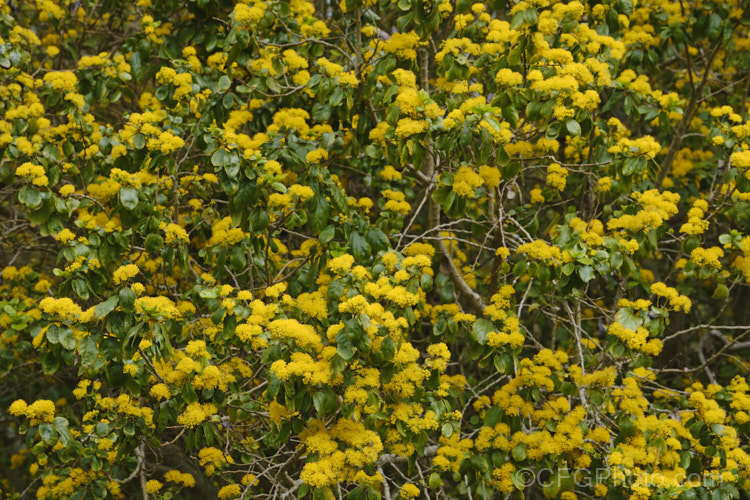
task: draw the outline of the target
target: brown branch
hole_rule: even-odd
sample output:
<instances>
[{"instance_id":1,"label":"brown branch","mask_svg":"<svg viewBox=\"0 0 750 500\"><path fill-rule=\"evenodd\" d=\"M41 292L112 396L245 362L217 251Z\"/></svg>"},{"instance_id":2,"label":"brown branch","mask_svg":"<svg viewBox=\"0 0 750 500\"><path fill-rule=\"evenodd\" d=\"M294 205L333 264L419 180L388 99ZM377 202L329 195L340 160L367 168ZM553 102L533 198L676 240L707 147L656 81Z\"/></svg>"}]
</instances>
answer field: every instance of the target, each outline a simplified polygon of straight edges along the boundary
<instances>
[{"instance_id":1,"label":"brown branch","mask_svg":"<svg viewBox=\"0 0 750 500\"><path fill-rule=\"evenodd\" d=\"M700 100L700 96L706 86L713 62L722 46L720 39L715 46L706 63L701 81L697 88L691 93L690 100L682 119L678 125L677 129L670 145L666 156L662 163L656 184L656 188L660 189L664 180L669 172L683 141L687 129L698 107Z\"/></svg>"}]
</instances>

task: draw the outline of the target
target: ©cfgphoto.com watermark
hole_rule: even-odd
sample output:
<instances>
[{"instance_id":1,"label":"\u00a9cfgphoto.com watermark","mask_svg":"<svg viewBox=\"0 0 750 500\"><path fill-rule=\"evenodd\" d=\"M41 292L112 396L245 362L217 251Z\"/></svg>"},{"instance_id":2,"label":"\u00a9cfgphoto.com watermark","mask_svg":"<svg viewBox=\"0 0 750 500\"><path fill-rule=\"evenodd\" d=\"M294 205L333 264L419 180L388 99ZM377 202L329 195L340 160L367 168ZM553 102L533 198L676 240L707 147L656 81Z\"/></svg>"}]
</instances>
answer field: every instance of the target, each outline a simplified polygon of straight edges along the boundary
<instances>
[{"instance_id":1,"label":"\u00a9cfgphoto.com watermark","mask_svg":"<svg viewBox=\"0 0 750 500\"><path fill-rule=\"evenodd\" d=\"M597 484L604 483L613 486L629 487L634 486L645 486L653 488L672 487L687 484L702 484L707 478L699 473L688 473L678 472L666 475L645 473L641 474L625 474L620 471L610 468L581 469L571 470L564 473L557 469L542 468L544 469L522 468L512 472L513 484L521 490L535 486L546 488L560 487L582 489L593 487ZM713 478L713 484L719 484L723 482L721 476Z\"/></svg>"}]
</instances>

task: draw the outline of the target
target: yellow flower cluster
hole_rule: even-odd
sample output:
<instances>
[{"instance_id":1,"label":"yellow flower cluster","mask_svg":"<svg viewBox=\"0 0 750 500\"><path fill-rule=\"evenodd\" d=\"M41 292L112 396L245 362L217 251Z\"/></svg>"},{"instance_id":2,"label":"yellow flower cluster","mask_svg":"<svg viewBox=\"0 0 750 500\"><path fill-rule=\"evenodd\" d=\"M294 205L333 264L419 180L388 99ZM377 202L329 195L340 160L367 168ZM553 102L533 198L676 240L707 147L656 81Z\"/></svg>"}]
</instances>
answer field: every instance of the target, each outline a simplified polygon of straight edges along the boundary
<instances>
[{"instance_id":1,"label":"yellow flower cluster","mask_svg":"<svg viewBox=\"0 0 750 500\"><path fill-rule=\"evenodd\" d=\"M188 405L186 409L177 418L177 423L183 425L187 428L194 428L203 422L212 415L216 414L217 410L216 406L212 403L202 404L198 402L195 402Z\"/></svg>"},{"instance_id":2,"label":"yellow flower cluster","mask_svg":"<svg viewBox=\"0 0 750 500\"><path fill-rule=\"evenodd\" d=\"M383 207L387 210L391 210L406 215L411 211L411 205L405 200L406 196L404 192L395 191L387 189L382 192L383 196L388 200Z\"/></svg>"},{"instance_id":3,"label":"yellow flower cluster","mask_svg":"<svg viewBox=\"0 0 750 500\"><path fill-rule=\"evenodd\" d=\"M676 311L682 309L685 313L689 312L692 305L692 303L689 297L680 295L676 289L668 286L661 282L653 282L650 288L652 293L663 298L667 299L671 307Z\"/></svg>"},{"instance_id":4,"label":"yellow flower cluster","mask_svg":"<svg viewBox=\"0 0 750 500\"><path fill-rule=\"evenodd\" d=\"M328 160L328 152L322 148L318 148L318 149L311 151L307 154L305 159L309 163L318 163L322 160Z\"/></svg>"},{"instance_id":5,"label":"yellow flower cluster","mask_svg":"<svg viewBox=\"0 0 750 500\"><path fill-rule=\"evenodd\" d=\"M171 153L185 145L184 140L167 131L159 133L158 138L150 138L147 144L147 148L153 151L158 150L165 154Z\"/></svg>"},{"instance_id":6,"label":"yellow flower cluster","mask_svg":"<svg viewBox=\"0 0 750 500\"><path fill-rule=\"evenodd\" d=\"M690 260L698 266L708 266L717 269L721 269L722 266L720 260L724 255L723 250L719 247L706 248L698 247L691 251Z\"/></svg>"},{"instance_id":7,"label":"yellow flower cluster","mask_svg":"<svg viewBox=\"0 0 750 500\"><path fill-rule=\"evenodd\" d=\"M306 353L298 352L292 353L291 359L288 363L283 360L277 360L271 366L270 371L281 380L287 381L292 377L300 377L305 385L321 385L331 383L331 370L329 361L335 352L335 348L329 347L325 347L321 352L317 361Z\"/></svg>"},{"instance_id":8,"label":"yellow flower cluster","mask_svg":"<svg viewBox=\"0 0 750 500\"><path fill-rule=\"evenodd\" d=\"M618 322L613 322L608 329L608 333L618 338L631 349L638 350L646 354L656 356L661 352L663 345L659 339L655 338L648 340L648 332L645 328L638 326L635 331L627 328Z\"/></svg>"},{"instance_id":9,"label":"yellow flower cluster","mask_svg":"<svg viewBox=\"0 0 750 500\"><path fill-rule=\"evenodd\" d=\"M484 181L483 177L475 172L471 167L466 166L462 166L455 175L452 188L455 193L459 196L467 198L474 198L475 189L483 185Z\"/></svg>"},{"instance_id":10,"label":"yellow flower cluster","mask_svg":"<svg viewBox=\"0 0 750 500\"><path fill-rule=\"evenodd\" d=\"M228 216L215 222L212 227L212 234L207 243L209 247L213 246L230 247L241 241L245 238L245 233L239 228L233 227L233 220Z\"/></svg>"},{"instance_id":11,"label":"yellow flower cluster","mask_svg":"<svg viewBox=\"0 0 750 500\"><path fill-rule=\"evenodd\" d=\"M562 261L562 253L558 247L547 244L545 241L537 239L533 242L520 245L515 253L528 255L530 257L554 265L559 265Z\"/></svg>"},{"instance_id":12,"label":"yellow flower cluster","mask_svg":"<svg viewBox=\"0 0 750 500\"><path fill-rule=\"evenodd\" d=\"M208 476L212 476L219 472L226 465L234 462L233 458L229 455L225 455L222 451L214 447L208 447L200 450L198 454L199 462L200 466L203 467Z\"/></svg>"},{"instance_id":13,"label":"yellow flower cluster","mask_svg":"<svg viewBox=\"0 0 750 500\"><path fill-rule=\"evenodd\" d=\"M648 229L654 229L658 228L668 219L678 213L678 209L676 204L680 198L679 194L666 191L660 194L657 190L653 189L640 193L633 193L633 198L640 203L643 209L634 215L626 214L614 219L610 219L606 226L611 230L621 229L633 232L638 232Z\"/></svg>"},{"instance_id":14,"label":"yellow flower cluster","mask_svg":"<svg viewBox=\"0 0 750 500\"><path fill-rule=\"evenodd\" d=\"M56 412L56 408L54 402L47 400L38 400L29 405L23 400L19 399L13 402L8 409L8 411L11 415L20 416L24 416L32 421L32 425L36 425L33 422L44 422L51 423L54 419Z\"/></svg>"},{"instance_id":15,"label":"yellow flower cluster","mask_svg":"<svg viewBox=\"0 0 750 500\"><path fill-rule=\"evenodd\" d=\"M523 77L521 74L507 68L504 68L499 70L495 77L495 80L498 84L509 87L516 86L520 85L523 81Z\"/></svg>"},{"instance_id":16,"label":"yellow flower cluster","mask_svg":"<svg viewBox=\"0 0 750 500\"><path fill-rule=\"evenodd\" d=\"M240 485L234 484L230 484L221 488L218 493L218 498L223 500L227 499L238 498L241 493L241 489Z\"/></svg>"},{"instance_id":17,"label":"yellow flower cluster","mask_svg":"<svg viewBox=\"0 0 750 500\"><path fill-rule=\"evenodd\" d=\"M622 138L618 140L616 144L608 149L609 152L615 154L623 153L632 156L645 155L647 158L652 159L661 151L661 147L660 143L650 136L646 136L636 139Z\"/></svg>"},{"instance_id":18,"label":"yellow flower cluster","mask_svg":"<svg viewBox=\"0 0 750 500\"><path fill-rule=\"evenodd\" d=\"M317 461L308 460L302 470L300 477L306 484L316 487L324 487L334 485L345 480L351 480L357 472L374 463L383 449L382 441L376 432L368 429L361 423L342 418L329 430L321 420L311 420L299 436L310 452L317 455Z\"/></svg>"},{"instance_id":19,"label":"yellow flower cluster","mask_svg":"<svg viewBox=\"0 0 750 500\"><path fill-rule=\"evenodd\" d=\"M43 166L33 164L29 162L26 162L16 168L15 173L16 175L29 178L32 180L32 184L38 186L47 186L49 182L46 172Z\"/></svg>"},{"instance_id":20,"label":"yellow flower cluster","mask_svg":"<svg viewBox=\"0 0 750 500\"><path fill-rule=\"evenodd\" d=\"M400 119L397 123L395 131L395 135L400 138L405 138L428 131L429 123L425 120L417 120L407 117Z\"/></svg>"},{"instance_id":21,"label":"yellow flower cluster","mask_svg":"<svg viewBox=\"0 0 750 500\"><path fill-rule=\"evenodd\" d=\"M400 497L405 499L409 499L416 498L420 495L420 489L416 486L410 483L407 483L402 486L400 493Z\"/></svg>"},{"instance_id":22,"label":"yellow flower cluster","mask_svg":"<svg viewBox=\"0 0 750 500\"><path fill-rule=\"evenodd\" d=\"M166 243L169 244L175 242L184 242L189 243L189 238L188 234L185 229L181 226L177 224L173 223L168 223L164 228L165 233L166 237Z\"/></svg>"},{"instance_id":23,"label":"yellow flower cluster","mask_svg":"<svg viewBox=\"0 0 750 500\"><path fill-rule=\"evenodd\" d=\"M150 296L136 298L135 303L135 311L153 318L161 318L178 319L182 316L172 300L164 296L148 297Z\"/></svg>"},{"instance_id":24,"label":"yellow flower cluster","mask_svg":"<svg viewBox=\"0 0 750 500\"><path fill-rule=\"evenodd\" d=\"M115 284L119 284L130 279L138 274L140 270L137 265L133 264L128 264L119 267L118 269L113 272L113 281Z\"/></svg>"},{"instance_id":25,"label":"yellow flower cluster","mask_svg":"<svg viewBox=\"0 0 750 500\"><path fill-rule=\"evenodd\" d=\"M154 494L158 492L163 487L162 483L156 480L150 480L146 482L145 486L145 490L147 494Z\"/></svg>"},{"instance_id":26,"label":"yellow flower cluster","mask_svg":"<svg viewBox=\"0 0 750 500\"><path fill-rule=\"evenodd\" d=\"M351 269L355 261L354 257L349 254L345 254L330 260L328 263L328 268L331 272L342 275L348 273Z\"/></svg>"},{"instance_id":27,"label":"yellow flower cluster","mask_svg":"<svg viewBox=\"0 0 750 500\"><path fill-rule=\"evenodd\" d=\"M575 216L569 223L571 229L577 232L580 237L588 246L593 247L601 246L604 241L604 228L602 223L597 218L588 223Z\"/></svg>"},{"instance_id":28,"label":"yellow flower cluster","mask_svg":"<svg viewBox=\"0 0 750 500\"><path fill-rule=\"evenodd\" d=\"M251 7L246 4L238 2L235 6L232 15L235 21L243 27L254 27L260 21L264 14L267 6L266 6L265 2L257 2Z\"/></svg>"},{"instance_id":29,"label":"yellow flower cluster","mask_svg":"<svg viewBox=\"0 0 750 500\"><path fill-rule=\"evenodd\" d=\"M71 320L80 317L83 313L80 307L69 298L62 298L58 299L51 297L44 297L39 304L39 309L48 314L57 316L63 319Z\"/></svg>"},{"instance_id":30,"label":"yellow flower cluster","mask_svg":"<svg viewBox=\"0 0 750 500\"><path fill-rule=\"evenodd\" d=\"M306 348L311 348L318 353L322 348L321 338L312 326L299 323L296 319L279 319L273 321L268 324L268 329L271 333L272 338L291 340L301 347Z\"/></svg>"},{"instance_id":31,"label":"yellow flower cluster","mask_svg":"<svg viewBox=\"0 0 750 500\"><path fill-rule=\"evenodd\" d=\"M313 197L314 193L313 189L308 186L298 184L294 184L289 187L289 194L297 198L301 202L305 202Z\"/></svg>"},{"instance_id":32,"label":"yellow flower cluster","mask_svg":"<svg viewBox=\"0 0 750 500\"><path fill-rule=\"evenodd\" d=\"M550 164L547 169L546 183L556 190L561 191L565 189L568 172L564 167L562 167L558 164Z\"/></svg>"},{"instance_id":33,"label":"yellow flower cluster","mask_svg":"<svg viewBox=\"0 0 750 500\"><path fill-rule=\"evenodd\" d=\"M74 90L78 82L76 75L70 71L53 71L45 74L43 78L44 82L48 84L52 89L66 92L70 92Z\"/></svg>"},{"instance_id":34,"label":"yellow flower cluster","mask_svg":"<svg viewBox=\"0 0 750 500\"><path fill-rule=\"evenodd\" d=\"M387 52L395 55L400 59L407 59L416 60L416 48L419 44L419 36L413 31L405 33L395 33L386 41L382 45L382 49Z\"/></svg>"},{"instance_id":35,"label":"yellow flower cluster","mask_svg":"<svg viewBox=\"0 0 750 500\"><path fill-rule=\"evenodd\" d=\"M687 222L680 227L680 232L681 232L691 235L699 235L705 232L709 226L709 222L703 219L705 211L708 210L708 205L706 201L698 199L694 202L691 209L688 211L687 218L688 216Z\"/></svg>"}]
</instances>

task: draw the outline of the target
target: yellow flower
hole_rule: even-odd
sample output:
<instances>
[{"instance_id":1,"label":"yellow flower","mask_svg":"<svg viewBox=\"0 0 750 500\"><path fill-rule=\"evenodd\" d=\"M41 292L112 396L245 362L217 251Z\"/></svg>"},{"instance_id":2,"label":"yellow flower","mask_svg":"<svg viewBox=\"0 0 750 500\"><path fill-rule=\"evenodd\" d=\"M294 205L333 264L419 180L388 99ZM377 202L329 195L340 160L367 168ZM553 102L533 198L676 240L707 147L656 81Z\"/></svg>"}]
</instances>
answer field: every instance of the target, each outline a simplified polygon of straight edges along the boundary
<instances>
[{"instance_id":1,"label":"yellow flower","mask_svg":"<svg viewBox=\"0 0 750 500\"><path fill-rule=\"evenodd\" d=\"M232 15L235 21L239 24L246 27L253 27L260 21L264 14L266 9L266 5L265 2L257 2L251 7L242 3L237 3L234 8Z\"/></svg>"},{"instance_id":2,"label":"yellow flower","mask_svg":"<svg viewBox=\"0 0 750 500\"><path fill-rule=\"evenodd\" d=\"M550 164L547 169L547 174L546 183L555 189L561 191L565 189L568 172L565 168L562 167L558 164Z\"/></svg>"},{"instance_id":3,"label":"yellow flower","mask_svg":"<svg viewBox=\"0 0 750 500\"><path fill-rule=\"evenodd\" d=\"M146 483L145 487L146 493L151 494L153 494L157 492L162 488L163 484L160 482L156 480L150 480Z\"/></svg>"},{"instance_id":4,"label":"yellow flower","mask_svg":"<svg viewBox=\"0 0 750 500\"><path fill-rule=\"evenodd\" d=\"M180 484L186 487L193 487L195 484L195 480L193 476L189 473L183 473L177 470L170 470L163 475L165 480L173 483Z\"/></svg>"},{"instance_id":5,"label":"yellow flower","mask_svg":"<svg viewBox=\"0 0 750 500\"><path fill-rule=\"evenodd\" d=\"M331 259L328 263L328 269L332 272L342 275L347 273L351 268L355 260L353 256L349 254L345 254L341 256Z\"/></svg>"},{"instance_id":6,"label":"yellow flower","mask_svg":"<svg viewBox=\"0 0 750 500\"><path fill-rule=\"evenodd\" d=\"M545 202L545 199L542 193L542 190L538 188L535 188L531 190L530 189L531 203L541 203Z\"/></svg>"},{"instance_id":7,"label":"yellow flower","mask_svg":"<svg viewBox=\"0 0 750 500\"><path fill-rule=\"evenodd\" d=\"M475 172L471 167L465 166L461 166L454 177L452 189L457 195L467 198L473 198L476 189L485 183L483 177Z\"/></svg>"},{"instance_id":8,"label":"yellow flower","mask_svg":"<svg viewBox=\"0 0 750 500\"><path fill-rule=\"evenodd\" d=\"M133 264L128 264L119 267L113 274L113 281L115 284L119 284L137 275L140 271L137 265Z\"/></svg>"},{"instance_id":9,"label":"yellow flower","mask_svg":"<svg viewBox=\"0 0 750 500\"><path fill-rule=\"evenodd\" d=\"M210 416L216 413L217 409L212 403L202 404L198 402L194 402L189 405L182 414L177 417L177 423L183 425L187 428L193 428L200 424Z\"/></svg>"},{"instance_id":10,"label":"yellow flower","mask_svg":"<svg viewBox=\"0 0 750 500\"><path fill-rule=\"evenodd\" d=\"M500 69L496 75L495 80L498 84L510 87L520 85L523 81L523 77L521 74L511 70L507 68L502 68L504 69Z\"/></svg>"},{"instance_id":11,"label":"yellow flower","mask_svg":"<svg viewBox=\"0 0 750 500\"><path fill-rule=\"evenodd\" d=\"M328 152L322 148L317 149L309 152L306 156L306 161L309 163L318 163L322 159L328 160Z\"/></svg>"},{"instance_id":12,"label":"yellow flower","mask_svg":"<svg viewBox=\"0 0 750 500\"><path fill-rule=\"evenodd\" d=\"M239 485L234 484L230 484L223 487L219 490L218 495L218 499L227 499L236 498L241 494L241 489Z\"/></svg>"},{"instance_id":13,"label":"yellow flower","mask_svg":"<svg viewBox=\"0 0 750 500\"><path fill-rule=\"evenodd\" d=\"M400 496L405 499L417 498L420 494L420 489L411 483L408 483L403 485L401 489Z\"/></svg>"},{"instance_id":14,"label":"yellow flower","mask_svg":"<svg viewBox=\"0 0 750 500\"><path fill-rule=\"evenodd\" d=\"M149 394L153 397L157 399L169 399L171 395L169 390L167 386L163 383L159 383L151 387Z\"/></svg>"},{"instance_id":15,"label":"yellow flower","mask_svg":"<svg viewBox=\"0 0 750 500\"><path fill-rule=\"evenodd\" d=\"M413 31L406 33L394 33L383 45L383 49L387 52L395 54L398 58L416 60L416 52L415 48L419 45L419 36Z\"/></svg>"},{"instance_id":16,"label":"yellow flower","mask_svg":"<svg viewBox=\"0 0 750 500\"><path fill-rule=\"evenodd\" d=\"M395 135L401 138L405 138L417 134L425 132L429 128L429 123L424 120L417 120L407 117L399 120L395 130Z\"/></svg>"},{"instance_id":17,"label":"yellow flower","mask_svg":"<svg viewBox=\"0 0 750 500\"><path fill-rule=\"evenodd\" d=\"M67 228L64 228L64 229L55 235L55 239L61 243L65 244L74 239L75 239L75 234Z\"/></svg>"}]
</instances>

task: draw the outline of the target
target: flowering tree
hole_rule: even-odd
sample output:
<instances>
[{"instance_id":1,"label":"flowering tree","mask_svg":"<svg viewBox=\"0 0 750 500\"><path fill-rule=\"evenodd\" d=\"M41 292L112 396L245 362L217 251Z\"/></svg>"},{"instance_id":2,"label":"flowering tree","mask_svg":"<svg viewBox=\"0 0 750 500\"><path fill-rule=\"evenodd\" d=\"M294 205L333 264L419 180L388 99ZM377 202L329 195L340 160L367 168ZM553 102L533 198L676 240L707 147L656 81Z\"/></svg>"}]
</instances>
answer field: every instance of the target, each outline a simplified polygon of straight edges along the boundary
<instances>
[{"instance_id":1,"label":"flowering tree","mask_svg":"<svg viewBox=\"0 0 750 500\"><path fill-rule=\"evenodd\" d=\"M6 498L236 498L485 498L736 499L750 476L749 291L750 245L749 7L748 2L643 0L561 1L292 0L233 2L225 0L0 0L0 480Z\"/></svg>"}]
</instances>

